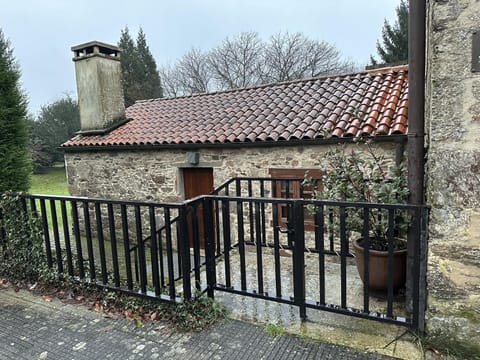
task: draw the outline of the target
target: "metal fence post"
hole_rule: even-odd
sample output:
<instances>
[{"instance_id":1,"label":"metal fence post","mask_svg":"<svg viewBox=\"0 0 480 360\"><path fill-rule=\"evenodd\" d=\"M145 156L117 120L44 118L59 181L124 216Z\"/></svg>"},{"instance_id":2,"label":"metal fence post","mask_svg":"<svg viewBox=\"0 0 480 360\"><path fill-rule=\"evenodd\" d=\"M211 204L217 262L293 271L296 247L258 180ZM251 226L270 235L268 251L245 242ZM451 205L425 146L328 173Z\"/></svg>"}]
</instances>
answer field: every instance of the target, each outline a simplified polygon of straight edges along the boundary
<instances>
[{"instance_id":1,"label":"metal fence post","mask_svg":"<svg viewBox=\"0 0 480 360\"><path fill-rule=\"evenodd\" d=\"M304 222L304 212L303 201L295 201L293 207L293 212L294 224L293 228L294 234L293 233L294 241L293 266L294 288L294 299L295 303L300 309L300 319L306 319L305 288L305 268L304 249L305 245Z\"/></svg>"},{"instance_id":2,"label":"metal fence post","mask_svg":"<svg viewBox=\"0 0 480 360\"><path fill-rule=\"evenodd\" d=\"M206 264L207 294L210 298L214 298L214 287L216 284L215 254L215 241L213 221L213 200L207 198L203 198L203 206L204 214L203 218L204 224L205 248Z\"/></svg>"},{"instance_id":3,"label":"metal fence post","mask_svg":"<svg viewBox=\"0 0 480 360\"><path fill-rule=\"evenodd\" d=\"M179 221L178 234L179 238L178 240L179 250L181 261L182 270L183 292L183 296L185 300L190 300L192 297L191 291L190 268L190 249L188 231L187 214L187 210L186 205L182 205L179 209Z\"/></svg>"}]
</instances>

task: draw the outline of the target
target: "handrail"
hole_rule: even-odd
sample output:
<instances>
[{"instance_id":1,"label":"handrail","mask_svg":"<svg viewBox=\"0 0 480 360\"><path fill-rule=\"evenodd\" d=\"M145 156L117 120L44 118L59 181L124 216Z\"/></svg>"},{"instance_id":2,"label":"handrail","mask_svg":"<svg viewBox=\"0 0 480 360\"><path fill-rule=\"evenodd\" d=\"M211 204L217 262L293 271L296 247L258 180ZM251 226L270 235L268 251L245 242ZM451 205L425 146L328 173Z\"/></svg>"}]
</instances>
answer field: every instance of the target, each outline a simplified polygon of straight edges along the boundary
<instances>
[{"instance_id":1,"label":"handrail","mask_svg":"<svg viewBox=\"0 0 480 360\"><path fill-rule=\"evenodd\" d=\"M116 205L149 206L169 208L179 208L183 203L163 202L145 201L123 200L116 200L100 198L93 198L77 196L65 196L42 194L13 193L18 195L23 198L27 198L29 199L33 198L37 199L67 201L90 202L96 202L107 205L109 204Z\"/></svg>"},{"instance_id":2,"label":"handrail","mask_svg":"<svg viewBox=\"0 0 480 360\"><path fill-rule=\"evenodd\" d=\"M200 198L215 200L237 202L254 202L256 201L260 203L274 203L293 204L296 202L301 201L305 204L343 207L374 208L386 209L393 208L401 210L412 210L424 208L432 208L428 205L414 205L406 203L395 204L389 203L354 202L349 202L332 200L314 199L288 198L275 198L232 196L204 195Z\"/></svg>"},{"instance_id":3,"label":"handrail","mask_svg":"<svg viewBox=\"0 0 480 360\"><path fill-rule=\"evenodd\" d=\"M212 191L209 195L218 195L221 190L227 189L229 185L238 181L242 182L243 181L250 182L254 181L267 182L275 183L273 182L297 181L300 182L300 186L305 179L306 178L288 177L284 177L280 178L274 177L235 177L226 181Z\"/></svg>"},{"instance_id":4,"label":"handrail","mask_svg":"<svg viewBox=\"0 0 480 360\"><path fill-rule=\"evenodd\" d=\"M134 253L134 268L136 280L138 281L139 277L138 268L138 261L139 261L138 257L138 253L137 251L139 247L138 243L129 249L129 254ZM162 231L166 229L166 225L163 225L162 227L156 230L155 234L157 235L161 234ZM141 240L142 247L147 241L151 240L152 236L153 235L149 235L149 236ZM180 219L180 215L179 215L173 219L170 223L170 225L171 225L176 222Z\"/></svg>"},{"instance_id":5,"label":"handrail","mask_svg":"<svg viewBox=\"0 0 480 360\"><path fill-rule=\"evenodd\" d=\"M236 177L234 178L232 178L223 183L218 187L212 191L209 195L214 195L219 194L217 193L225 188L237 179Z\"/></svg>"},{"instance_id":6,"label":"handrail","mask_svg":"<svg viewBox=\"0 0 480 360\"><path fill-rule=\"evenodd\" d=\"M162 227L156 230L155 234L158 235L162 231L166 229L166 225L163 225ZM152 235L150 235L141 241L142 245L146 243L146 242L150 240ZM180 219L180 216L176 216L170 223L170 225L174 224L176 222ZM135 251L138 247L139 244L135 244L132 248L129 249L129 252Z\"/></svg>"}]
</instances>

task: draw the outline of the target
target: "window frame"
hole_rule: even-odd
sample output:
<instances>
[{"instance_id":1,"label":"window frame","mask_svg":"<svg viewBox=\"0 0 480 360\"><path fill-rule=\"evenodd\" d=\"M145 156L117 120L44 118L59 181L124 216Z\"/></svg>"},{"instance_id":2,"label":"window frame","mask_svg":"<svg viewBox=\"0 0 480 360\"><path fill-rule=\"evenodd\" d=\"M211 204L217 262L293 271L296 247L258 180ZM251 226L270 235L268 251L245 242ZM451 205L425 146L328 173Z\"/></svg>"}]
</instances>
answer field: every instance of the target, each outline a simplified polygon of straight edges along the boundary
<instances>
[{"instance_id":1,"label":"window frame","mask_svg":"<svg viewBox=\"0 0 480 360\"><path fill-rule=\"evenodd\" d=\"M278 198L305 199L311 199L314 191L321 187L321 180L323 175L322 171L318 169L278 168L269 168L269 174L272 179L272 196ZM286 204L277 204L278 226L288 228L288 223L287 219L289 210ZM307 172L312 179L317 180L317 182L313 189L307 188L307 193L305 188L302 188L302 182ZM313 231L315 227L313 215L305 214L304 227L306 231ZM288 184L287 180L291 185L286 185L286 189L283 189L283 184ZM306 197L306 194L311 195Z\"/></svg>"}]
</instances>

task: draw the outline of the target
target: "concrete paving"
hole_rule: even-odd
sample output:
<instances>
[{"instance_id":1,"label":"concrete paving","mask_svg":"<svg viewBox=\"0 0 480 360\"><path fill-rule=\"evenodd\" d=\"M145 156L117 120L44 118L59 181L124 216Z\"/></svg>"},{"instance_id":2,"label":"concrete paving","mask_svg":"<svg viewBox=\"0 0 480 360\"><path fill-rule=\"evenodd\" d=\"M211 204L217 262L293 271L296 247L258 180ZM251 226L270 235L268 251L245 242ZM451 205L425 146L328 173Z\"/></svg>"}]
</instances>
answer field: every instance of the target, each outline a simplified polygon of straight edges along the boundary
<instances>
[{"instance_id":1,"label":"concrete paving","mask_svg":"<svg viewBox=\"0 0 480 360\"><path fill-rule=\"evenodd\" d=\"M15 292L11 289L1 289L0 294L0 359L167 359L389 359L390 357L378 354L364 352L344 347L285 334L274 336L267 333L263 328L248 322L233 320L226 320L207 330L197 333L176 333L160 322L147 322L143 328L137 327L129 320L122 318L110 318L90 310L83 305L63 303L57 300L47 301L26 291Z\"/></svg>"},{"instance_id":2,"label":"concrete paving","mask_svg":"<svg viewBox=\"0 0 480 360\"><path fill-rule=\"evenodd\" d=\"M307 308L307 322L301 322L298 307L260 299L216 291L215 299L225 305L231 312L230 317L265 325L273 324L282 328L284 332L355 348L360 351L369 351L406 359L423 359L422 350L415 338L404 326L395 325ZM326 257L325 267L326 303L340 304L340 264L335 256ZM347 306L363 309L363 284L359 276L353 259L348 259L346 268L347 282ZM318 300L319 289L318 274L318 254L305 254L306 298L312 301ZM264 291L275 294L275 278L273 257L268 249L263 249L264 261L262 270ZM283 295L293 296L292 267L292 256L281 256L281 282ZM248 289L258 289L256 255L255 249L245 253L246 269L246 283ZM231 284L240 290L240 269L238 253L232 251L230 259ZM385 297L371 292L370 297L370 310L386 313L386 304ZM225 284L225 262L219 258L216 266L218 284ZM394 300L394 314L404 316L404 299L397 295Z\"/></svg>"}]
</instances>

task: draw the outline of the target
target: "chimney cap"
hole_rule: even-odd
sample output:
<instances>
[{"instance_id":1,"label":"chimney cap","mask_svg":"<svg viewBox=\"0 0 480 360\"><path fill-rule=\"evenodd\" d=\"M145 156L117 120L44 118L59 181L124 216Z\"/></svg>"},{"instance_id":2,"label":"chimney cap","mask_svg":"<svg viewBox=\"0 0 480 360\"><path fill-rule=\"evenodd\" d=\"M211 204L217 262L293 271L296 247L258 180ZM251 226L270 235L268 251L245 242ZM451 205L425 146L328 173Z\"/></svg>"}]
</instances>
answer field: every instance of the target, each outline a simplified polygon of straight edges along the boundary
<instances>
[{"instance_id":1,"label":"chimney cap","mask_svg":"<svg viewBox=\"0 0 480 360\"><path fill-rule=\"evenodd\" d=\"M102 42L94 40L95 41L91 41L71 47L71 51L76 51L89 47L97 46L112 50L112 51L116 51L121 52L120 48L114 45L109 44Z\"/></svg>"},{"instance_id":2,"label":"chimney cap","mask_svg":"<svg viewBox=\"0 0 480 360\"><path fill-rule=\"evenodd\" d=\"M74 54L74 61L87 55L99 55L108 56L114 58L119 58L121 50L119 47L98 41L92 41L70 47Z\"/></svg>"}]
</instances>

